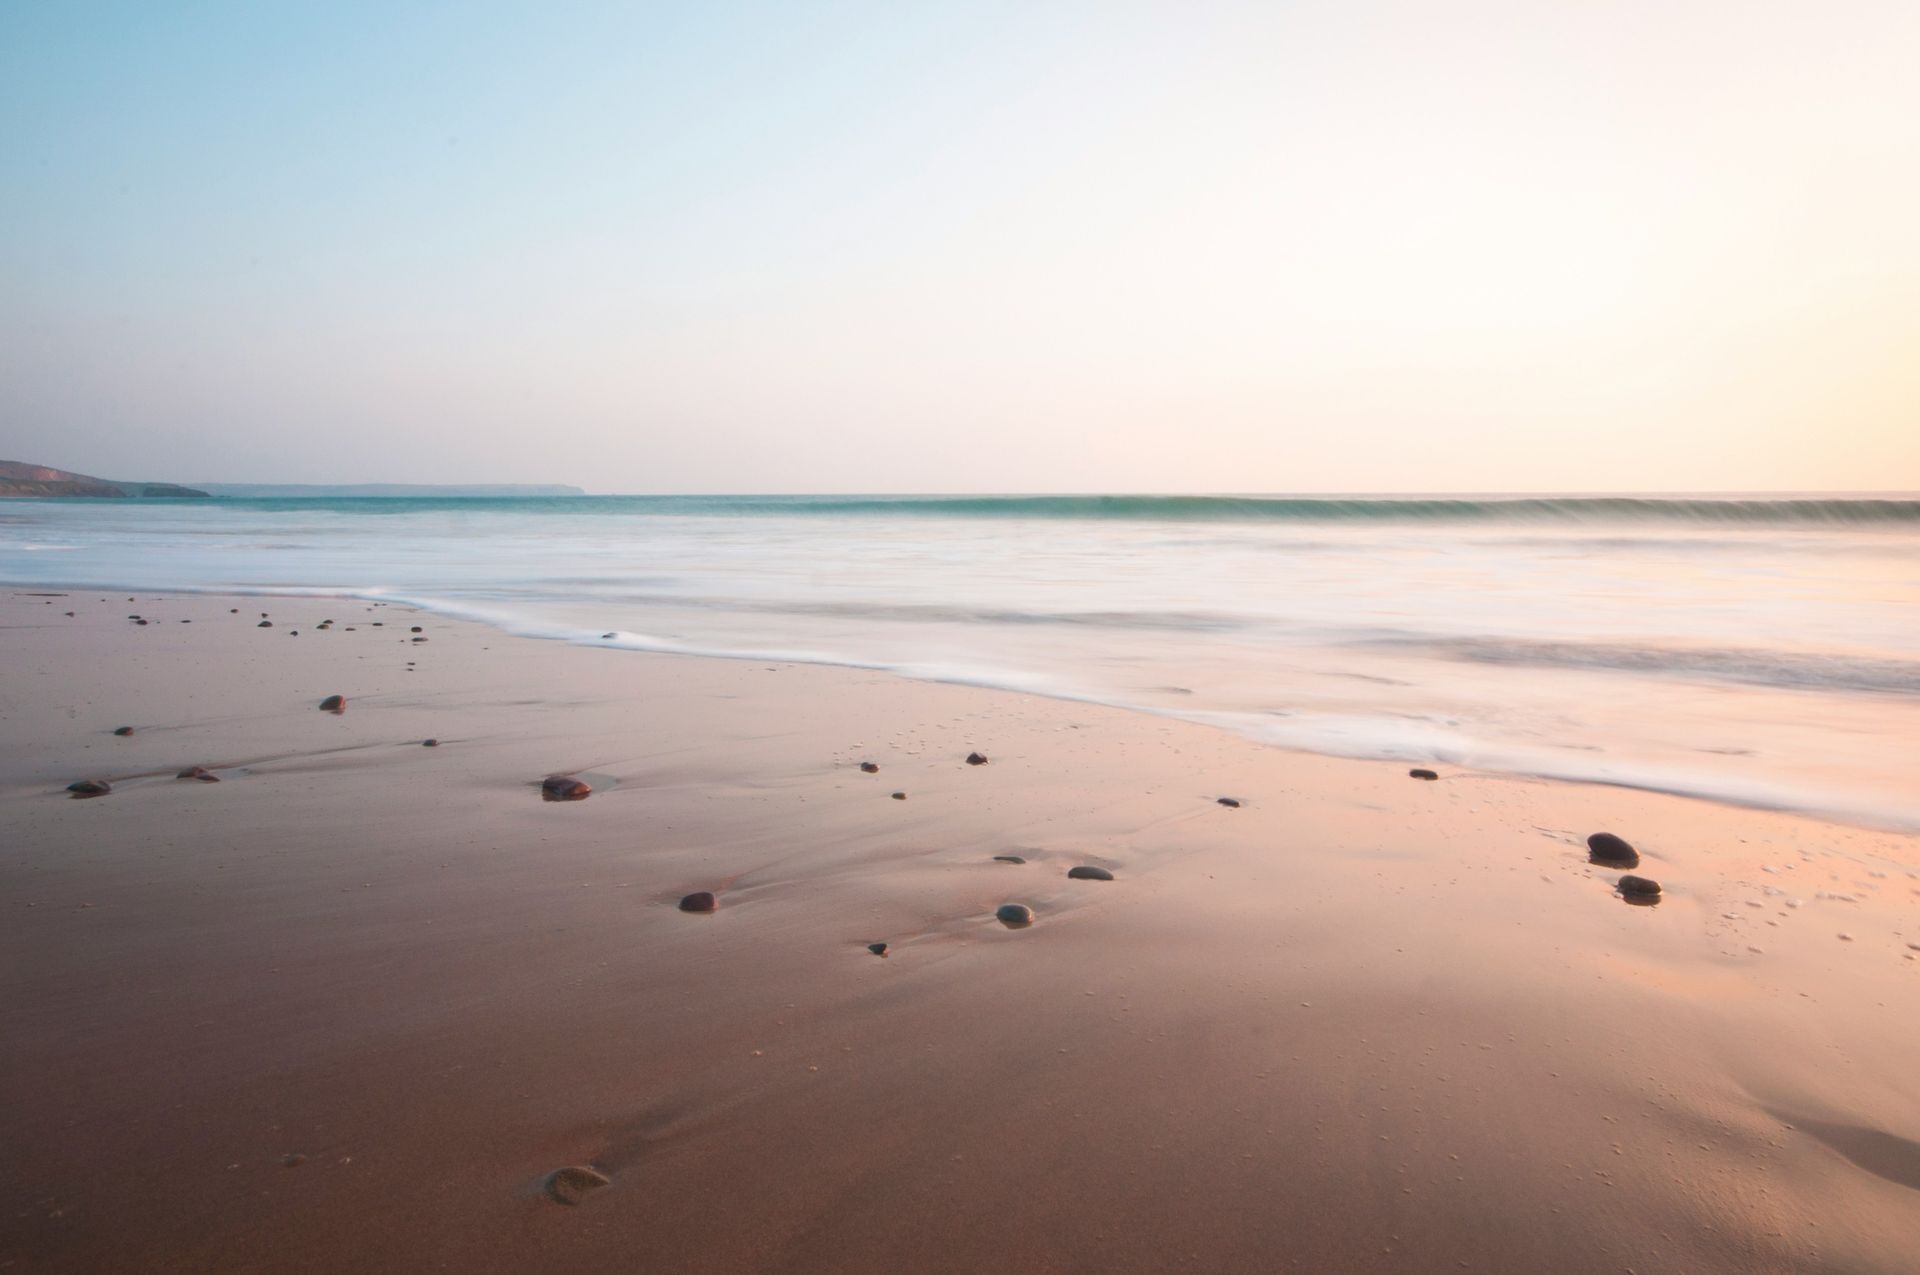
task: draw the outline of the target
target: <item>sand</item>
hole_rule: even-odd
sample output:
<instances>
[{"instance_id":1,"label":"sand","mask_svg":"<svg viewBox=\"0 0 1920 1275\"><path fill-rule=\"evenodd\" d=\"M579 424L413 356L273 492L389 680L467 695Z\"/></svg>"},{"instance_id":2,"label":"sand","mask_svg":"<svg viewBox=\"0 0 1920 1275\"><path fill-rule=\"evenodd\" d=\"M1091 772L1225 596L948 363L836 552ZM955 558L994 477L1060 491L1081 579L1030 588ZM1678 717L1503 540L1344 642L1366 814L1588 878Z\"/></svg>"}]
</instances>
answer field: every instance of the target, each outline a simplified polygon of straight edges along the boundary
<instances>
[{"instance_id":1,"label":"sand","mask_svg":"<svg viewBox=\"0 0 1920 1275\"><path fill-rule=\"evenodd\" d=\"M1915 838L1639 792L1462 772L1303 756L1152 716L859 671L586 650L360 601L83 594L0 597L0 745L1 1271L1298 1271L1911 1272L1920 1257L1920 847ZM1633 841L1663 900L1629 907L1583 844L1602 829ZM550 1174L576 1165L610 1179L566 1206L548 1193ZM557 772L592 784L584 801L543 802L540 781ZM73 800L68 783L108 779L108 796ZM1029 927L994 919L1009 901L1034 909ZM716 894L710 915L679 910L698 891ZM1109 869L1114 881L1068 879L1077 864Z\"/></svg>"}]
</instances>

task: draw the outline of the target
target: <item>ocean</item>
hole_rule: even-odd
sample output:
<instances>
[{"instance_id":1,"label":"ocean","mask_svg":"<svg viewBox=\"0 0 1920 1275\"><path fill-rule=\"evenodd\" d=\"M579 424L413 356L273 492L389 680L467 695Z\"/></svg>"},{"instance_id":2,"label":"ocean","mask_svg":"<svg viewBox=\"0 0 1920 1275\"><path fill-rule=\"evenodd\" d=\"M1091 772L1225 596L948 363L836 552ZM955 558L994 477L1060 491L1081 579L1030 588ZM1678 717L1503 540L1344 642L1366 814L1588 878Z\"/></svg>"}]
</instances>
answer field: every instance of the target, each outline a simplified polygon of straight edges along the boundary
<instances>
[{"instance_id":1,"label":"ocean","mask_svg":"<svg viewBox=\"0 0 1920 1275\"><path fill-rule=\"evenodd\" d=\"M621 648L847 665L1071 698L1197 721L1287 748L1648 788L1909 830L1920 829L1920 496L1376 497L1223 496L414 498L16 501L0 503L0 579L15 587L330 594L404 602L531 636Z\"/></svg>"}]
</instances>

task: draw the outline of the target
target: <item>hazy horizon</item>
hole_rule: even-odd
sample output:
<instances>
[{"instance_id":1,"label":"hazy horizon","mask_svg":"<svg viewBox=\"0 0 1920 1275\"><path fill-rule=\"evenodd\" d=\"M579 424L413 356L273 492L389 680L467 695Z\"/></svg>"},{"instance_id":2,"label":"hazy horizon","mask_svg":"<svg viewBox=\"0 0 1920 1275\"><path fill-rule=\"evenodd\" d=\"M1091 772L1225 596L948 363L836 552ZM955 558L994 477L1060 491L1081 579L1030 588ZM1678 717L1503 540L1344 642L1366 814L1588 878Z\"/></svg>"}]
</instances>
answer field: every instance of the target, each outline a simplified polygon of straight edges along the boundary
<instances>
[{"instance_id":1,"label":"hazy horizon","mask_svg":"<svg viewBox=\"0 0 1920 1275\"><path fill-rule=\"evenodd\" d=\"M1460 4L665 5L328 7L17 5L0 19L0 456L104 476L194 483L564 483L606 493L1281 493L1870 492L1920 489L1920 337L1920 6L1887 2L1546 6L1504 1Z\"/></svg>"}]
</instances>

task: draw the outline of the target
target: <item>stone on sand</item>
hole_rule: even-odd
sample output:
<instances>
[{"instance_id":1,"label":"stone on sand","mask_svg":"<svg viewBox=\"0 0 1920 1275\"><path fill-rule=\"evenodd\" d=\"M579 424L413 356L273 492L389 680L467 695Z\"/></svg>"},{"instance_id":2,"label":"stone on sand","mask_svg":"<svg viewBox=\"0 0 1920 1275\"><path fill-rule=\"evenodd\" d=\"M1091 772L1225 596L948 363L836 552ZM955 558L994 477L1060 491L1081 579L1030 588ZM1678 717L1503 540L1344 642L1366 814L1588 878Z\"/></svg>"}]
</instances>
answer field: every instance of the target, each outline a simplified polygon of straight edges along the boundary
<instances>
[{"instance_id":1,"label":"stone on sand","mask_svg":"<svg viewBox=\"0 0 1920 1275\"><path fill-rule=\"evenodd\" d=\"M107 781L98 779L87 779L71 783L66 790L76 797L94 797L105 795L111 791L111 786Z\"/></svg>"},{"instance_id":2,"label":"stone on sand","mask_svg":"<svg viewBox=\"0 0 1920 1275\"><path fill-rule=\"evenodd\" d=\"M545 1178L544 1188L548 1197L563 1205L576 1206L594 1191L611 1185L611 1179L598 1171L588 1166L568 1166L554 1171Z\"/></svg>"},{"instance_id":3,"label":"stone on sand","mask_svg":"<svg viewBox=\"0 0 1920 1275\"><path fill-rule=\"evenodd\" d=\"M678 908L686 912L707 913L717 910L717 899L714 893L709 891L699 891L685 896L679 901Z\"/></svg>"},{"instance_id":4,"label":"stone on sand","mask_svg":"<svg viewBox=\"0 0 1920 1275\"><path fill-rule=\"evenodd\" d=\"M985 755L977 752L972 752L965 758L966 764L973 766L978 766L988 764L989 760Z\"/></svg>"},{"instance_id":5,"label":"stone on sand","mask_svg":"<svg viewBox=\"0 0 1920 1275\"><path fill-rule=\"evenodd\" d=\"M889 952L889 944L883 941L867 944L867 950L871 953L878 956L886 956Z\"/></svg>"},{"instance_id":6,"label":"stone on sand","mask_svg":"<svg viewBox=\"0 0 1920 1275\"><path fill-rule=\"evenodd\" d=\"M1659 883L1650 879L1634 875L1624 875L1618 880L1617 887L1624 896L1644 899L1661 897L1662 889Z\"/></svg>"},{"instance_id":7,"label":"stone on sand","mask_svg":"<svg viewBox=\"0 0 1920 1275\"><path fill-rule=\"evenodd\" d=\"M870 761L864 761L859 764L859 769L864 773L870 774L877 773L880 769L878 765Z\"/></svg>"},{"instance_id":8,"label":"stone on sand","mask_svg":"<svg viewBox=\"0 0 1920 1275\"><path fill-rule=\"evenodd\" d=\"M123 726L115 729L112 733L116 736L121 737L131 736L134 732L132 726Z\"/></svg>"},{"instance_id":9,"label":"stone on sand","mask_svg":"<svg viewBox=\"0 0 1920 1275\"><path fill-rule=\"evenodd\" d=\"M1216 802L1222 806L1232 808L1240 808L1241 804L1241 800L1231 797L1219 797Z\"/></svg>"},{"instance_id":10,"label":"stone on sand","mask_svg":"<svg viewBox=\"0 0 1920 1275\"><path fill-rule=\"evenodd\" d=\"M422 746L427 747L439 747L439 742L437 738L429 738L422 741Z\"/></svg>"},{"instance_id":11,"label":"stone on sand","mask_svg":"<svg viewBox=\"0 0 1920 1275\"><path fill-rule=\"evenodd\" d=\"M326 712L340 713L344 711L347 701L343 695L335 694L327 697L320 702L319 709Z\"/></svg>"},{"instance_id":12,"label":"stone on sand","mask_svg":"<svg viewBox=\"0 0 1920 1275\"><path fill-rule=\"evenodd\" d=\"M1607 832L1591 834L1587 840L1590 862L1601 865L1632 868L1639 866L1640 857L1633 846L1617 835Z\"/></svg>"},{"instance_id":13,"label":"stone on sand","mask_svg":"<svg viewBox=\"0 0 1920 1275\"><path fill-rule=\"evenodd\" d=\"M1104 868L1092 865L1079 865L1068 870L1067 878L1079 880L1108 881L1114 880L1112 873Z\"/></svg>"},{"instance_id":14,"label":"stone on sand","mask_svg":"<svg viewBox=\"0 0 1920 1275\"><path fill-rule=\"evenodd\" d=\"M541 785L543 798L549 801L568 801L581 800L589 796L592 790L589 784L575 777L562 774L553 774L543 780Z\"/></svg>"},{"instance_id":15,"label":"stone on sand","mask_svg":"<svg viewBox=\"0 0 1920 1275\"><path fill-rule=\"evenodd\" d=\"M262 620L255 626L261 628L269 628L274 627L270 620Z\"/></svg>"},{"instance_id":16,"label":"stone on sand","mask_svg":"<svg viewBox=\"0 0 1920 1275\"><path fill-rule=\"evenodd\" d=\"M1433 781L1438 779L1437 773L1431 769L1423 768L1413 768L1408 771L1409 776L1416 779Z\"/></svg>"},{"instance_id":17,"label":"stone on sand","mask_svg":"<svg viewBox=\"0 0 1920 1275\"><path fill-rule=\"evenodd\" d=\"M1005 903L996 910L996 919L1011 929L1032 924L1035 914L1029 906L1017 903Z\"/></svg>"},{"instance_id":18,"label":"stone on sand","mask_svg":"<svg viewBox=\"0 0 1920 1275\"><path fill-rule=\"evenodd\" d=\"M892 799L903 801L907 799L907 794L902 791L896 791L891 794Z\"/></svg>"},{"instance_id":19,"label":"stone on sand","mask_svg":"<svg viewBox=\"0 0 1920 1275\"><path fill-rule=\"evenodd\" d=\"M993 860L997 861L1015 864L1024 864L1027 862L1022 856L1010 854L993 855Z\"/></svg>"}]
</instances>

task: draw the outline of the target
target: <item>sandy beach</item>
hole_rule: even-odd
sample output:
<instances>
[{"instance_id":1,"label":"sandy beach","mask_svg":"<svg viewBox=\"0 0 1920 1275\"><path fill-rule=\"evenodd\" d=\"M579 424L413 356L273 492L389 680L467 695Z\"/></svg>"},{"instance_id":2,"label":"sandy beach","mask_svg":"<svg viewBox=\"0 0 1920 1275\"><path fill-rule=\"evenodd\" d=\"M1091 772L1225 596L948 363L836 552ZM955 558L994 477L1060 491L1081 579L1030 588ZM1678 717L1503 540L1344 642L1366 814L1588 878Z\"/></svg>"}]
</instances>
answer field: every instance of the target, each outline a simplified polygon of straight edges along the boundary
<instances>
[{"instance_id":1,"label":"sandy beach","mask_svg":"<svg viewBox=\"0 0 1920 1275\"><path fill-rule=\"evenodd\" d=\"M1637 791L1458 771L1420 782L1401 764L1313 757L1152 715L853 670L591 649L351 600L91 593L0 597L0 998L7 1026L0 1061L0 1271L1120 1272L1207 1271L1912 1272L1920 1249L1920 838ZM1603 829L1634 843L1661 902L1631 907L1585 844ZM568 1165L607 1179L570 1208L545 1183ZM543 802L540 781L558 772L590 783L587 800ZM994 919L1010 901L1035 913L1024 929ZM677 907L693 891L715 893L711 915ZM78 800L67 785L97 777L111 792ZM1105 867L1113 881L1068 879L1077 865Z\"/></svg>"}]
</instances>

